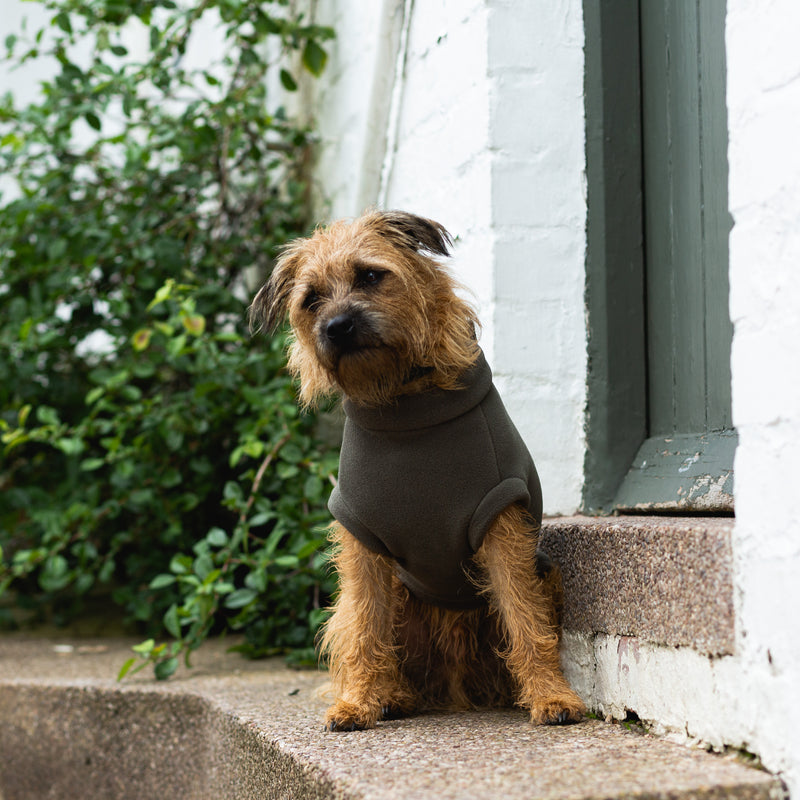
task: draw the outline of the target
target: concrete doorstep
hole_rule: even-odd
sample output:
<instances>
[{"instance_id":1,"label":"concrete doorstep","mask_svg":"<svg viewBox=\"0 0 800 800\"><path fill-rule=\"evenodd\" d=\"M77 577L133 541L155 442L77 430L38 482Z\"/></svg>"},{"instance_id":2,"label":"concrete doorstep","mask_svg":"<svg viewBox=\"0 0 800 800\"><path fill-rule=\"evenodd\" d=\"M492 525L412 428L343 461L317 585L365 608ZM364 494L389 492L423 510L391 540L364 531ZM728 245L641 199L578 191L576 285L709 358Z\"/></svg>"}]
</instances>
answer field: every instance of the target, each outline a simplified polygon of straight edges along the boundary
<instances>
[{"instance_id":1,"label":"concrete doorstep","mask_svg":"<svg viewBox=\"0 0 800 800\"><path fill-rule=\"evenodd\" d=\"M151 797L192 798L290 798L318 800L368 798L500 798L504 800L606 798L783 798L783 787L775 777L724 757L628 731L623 726L592 720L568 727L531 727L522 711L510 709L451 714L436 714L380 723L376 729L358 733L325 733L320 721L327 702L317 694L325 675L287 670L281 660L251 661L226 652L226 643L208 642L196 655L193 670L182 669L167 682L156 682L146 670L118 684L115 677L135 642L115 640L52 641L13 636L0 639L0 800L96 798L114 800Z\"/></svg>"}]
</instances>

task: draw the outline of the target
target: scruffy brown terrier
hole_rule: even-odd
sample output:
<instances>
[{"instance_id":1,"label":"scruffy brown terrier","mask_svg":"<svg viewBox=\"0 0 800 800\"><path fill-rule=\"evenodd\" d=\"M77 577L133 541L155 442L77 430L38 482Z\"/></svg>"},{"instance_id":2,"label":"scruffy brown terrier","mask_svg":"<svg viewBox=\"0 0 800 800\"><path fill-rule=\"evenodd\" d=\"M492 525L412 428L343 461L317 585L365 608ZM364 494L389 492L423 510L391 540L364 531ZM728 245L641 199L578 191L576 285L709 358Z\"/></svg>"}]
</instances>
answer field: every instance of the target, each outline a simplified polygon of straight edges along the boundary
<instances>
[{"instance_id":1,"label":"scruffy brown terrier","mask_svg":"<svg viewBox=\"0 0 800 800\"><path fill-rule=\"evenodd\" d=\"M351 222L336 222L288 245L253 303L250 316L257 325L274 326L288 315L294 337L289 350L289 368L299 377L301 402L311 406L323 395L342 393L346 416L339 479L329 505L336 520L331 529L341 590L322 638L322 652L327 655L336 701L326 714L327 730L349 731L373 727L378 720L407 715L425 708L460 708L517 703L529 710L533 723L577 722L586 708L562 676L559 661L561 587L559 570L536 552L542 507L539 482L533 462L501 403L475 335L475 312L455 293L456 284L435 257L448 255L451 238L441 224L406 213L373 211Z\"/></svg>"}]
</instances>

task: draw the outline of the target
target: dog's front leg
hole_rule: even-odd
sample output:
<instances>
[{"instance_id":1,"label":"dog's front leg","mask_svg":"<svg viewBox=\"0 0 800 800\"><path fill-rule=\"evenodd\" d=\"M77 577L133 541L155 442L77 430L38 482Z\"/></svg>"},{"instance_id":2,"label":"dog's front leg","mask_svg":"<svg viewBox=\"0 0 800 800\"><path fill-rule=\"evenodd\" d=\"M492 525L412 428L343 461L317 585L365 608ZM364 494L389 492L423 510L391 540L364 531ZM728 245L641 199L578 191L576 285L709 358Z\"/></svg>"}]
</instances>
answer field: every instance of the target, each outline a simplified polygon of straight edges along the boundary
<instances>
[{"instance_id":1,"label":"dog's front leg","mask_svg":"<svg viewBox=\"0 0 800 800\"><path fill-rule=\"evenodd\" d=\"M487 534L475 558L483 572L484 590L495 613L499 615L505 637L505 648L502 654L517 685L519 703L530 711L532 721L536 724L556 724L578 721L586 710L584 704L567 683L561 671L559 655L559 631L552 599L543 580L536 575L536 553L537 537L520 509L511 507L500 514Z\"/></svg>"},{"instance_id":2,"label":"dog's front leg","mask_svg":"<svg viewBox=\"0 0 800 800\"><path fill-rule=\"evenodd\" d=\"M399 671L394 632L394 621L398 599L393 587L393 570L390 560L366 548L338 523L334 523L330 535L336 546L334 562L339 578L339 594L321 639L321 650L327 657L336 702L327 712L325 722L327 730L352 731L371 727L395 705L397 697L405 693Z\"/></svg>"}]
</instances>

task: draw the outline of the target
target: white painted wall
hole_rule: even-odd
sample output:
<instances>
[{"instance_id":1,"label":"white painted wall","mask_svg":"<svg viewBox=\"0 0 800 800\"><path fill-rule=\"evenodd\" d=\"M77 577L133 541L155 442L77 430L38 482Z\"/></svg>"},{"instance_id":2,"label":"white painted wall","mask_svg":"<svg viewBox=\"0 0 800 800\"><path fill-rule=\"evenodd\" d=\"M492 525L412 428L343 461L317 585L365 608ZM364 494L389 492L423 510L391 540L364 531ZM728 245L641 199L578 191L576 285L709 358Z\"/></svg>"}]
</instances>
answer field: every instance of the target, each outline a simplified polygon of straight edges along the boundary
<instances>
[{"instance_id":1,"label":"white painted wall","mask_svg":"<svg viewBox=\"0 0 800 800\"><path fill-rule=\"evenodd\" d=\"M800 731L793 713L800 705L800 513L797 502L800 475L800 227L800 150L796 142L800 117L800 57L796 35L800 27L800 5L790 0L776 0L767 7L757 0L728 0L727 34L730 181L729 192L734 225L730 240L731 315L734 325L732 356L733 419L741 437L735 463L736 522L735 545L740 630L738 638L747 682L739 688L747 695L754 724L752 742L769 767L786 771L795 793L800 797Z\"/></svg>"},{"instance_id":2,"label":"white painted wall","mask_svg":"<svg viewBox=\"0 0 800 800\"><path fill-rule=\"evenodd\" d=\"M584 408L586 400L586 330L584 310L586 201L584 188L585 162L583 87L584 77L582 3L565 0L489 2L488 61L490 92L490 151L492 155L492 326L494 346L490 355L497 384L512 416L534 455L542 482L546 514L572 513L581 502L584 454Z\"/></svg>"},{"instance_id":3,"label":"white painted wall","mask_svg":"<svg viewBox=\"0 0 800 800\"><path fill-rule=\"evenodd\" d=\"M332 68L315 87L314 109L321 140L316 176L330 200L323 217L355 216L381 196L381 185L364 180L379 162L391 165L382 186L386 207L405 209L440 221L458 238L452 265L459 279L472 291L483 325L481 341L508 409L533 453L542 479L546 513L572 513L580 504L584 442L583 413L585 400L586 336L583 307L585 231L582 11L579 0L444 0L386 0L380 14L363 15L364 3L320 0L317 21L336 26L338 38L331 54ZM382 132L378 122L389 123L390 86L400 106L395 128ZM403 12L411 9L406 46L402 49ZM398 49L403 70L396 72ZM397 142L387 153L386 143Z\"/></svg>"}]
</instances>

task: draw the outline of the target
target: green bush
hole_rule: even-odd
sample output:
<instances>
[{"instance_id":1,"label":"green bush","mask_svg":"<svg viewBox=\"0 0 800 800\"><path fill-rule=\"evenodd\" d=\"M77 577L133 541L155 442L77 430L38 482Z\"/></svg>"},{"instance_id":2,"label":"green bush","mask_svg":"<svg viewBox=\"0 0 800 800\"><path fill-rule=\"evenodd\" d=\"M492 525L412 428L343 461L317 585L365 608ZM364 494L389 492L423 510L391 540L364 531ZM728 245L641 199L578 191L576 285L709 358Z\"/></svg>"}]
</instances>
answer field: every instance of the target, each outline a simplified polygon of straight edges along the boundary
<instances>
[{"instance_id":1,"label":"green bush","mask_svg":"<svg viewBox=\"0 0 800 800\"><path fill-rule=\"evenodd\" d=\"M279 246L306 229L303 171L311 133L267 105L268 74L274 71L285 89L297 88L292 66L319 74L325 63L323 44L333 33L294 14L285 1L197 0L190 7L167 0L41 0L52 21L43 30L6 37L7 60L14 65L47 56L57 65L38 102L19 108L9 94L0 101L0 173L15 184L0 206L0 620L11 624L23 613L63 623L80 614L90 599L111 600L153 638L138 649L163 678L213 630L243 630L250 655L310 647L329 587L321 546L335 457L314 441L314 420L297 412L292 384L284 371L284 337L252 339L244 315L252 288L242 278L246 271L264 278ZM217 26L219 51L193 54L197 25ZM155 645L167 632L174 641ZM142 43L138 56L128 42Z\"/></svg>"}]
</instances>

